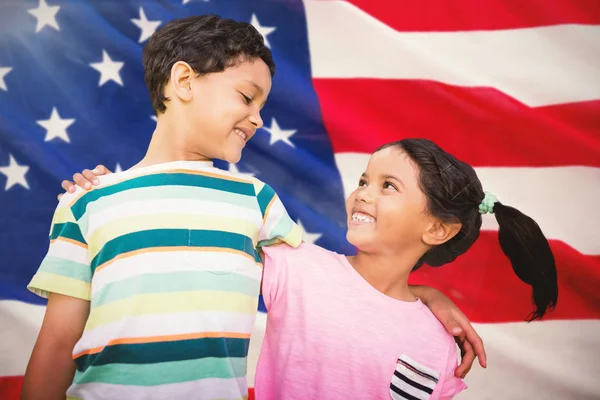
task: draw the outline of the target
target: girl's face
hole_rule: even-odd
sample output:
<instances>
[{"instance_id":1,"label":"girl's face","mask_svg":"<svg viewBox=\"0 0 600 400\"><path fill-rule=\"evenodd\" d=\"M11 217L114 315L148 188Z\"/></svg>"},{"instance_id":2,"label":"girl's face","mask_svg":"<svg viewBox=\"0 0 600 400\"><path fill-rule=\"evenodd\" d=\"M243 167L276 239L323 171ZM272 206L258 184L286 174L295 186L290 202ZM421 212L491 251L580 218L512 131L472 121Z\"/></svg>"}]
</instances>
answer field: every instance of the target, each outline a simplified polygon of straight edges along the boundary
<instances>
[{"instance_id":1,"label":"girl's face","mask_svg":"<svg viewBox=\"0 0 600 400\"><path fill-rule=\"evenodd\" d=\"M419 186L418 176L419 172L417 168L407 155L398 147L388 147L372 155L366 170L360 179L358 186L347 199L346 206L348 218L347 240L361 251L372 253L397 254L415 246L422 246L425 252L424 234L432 227L432 219L426 211L426 198Z\"/></svg>"}]
</instances>

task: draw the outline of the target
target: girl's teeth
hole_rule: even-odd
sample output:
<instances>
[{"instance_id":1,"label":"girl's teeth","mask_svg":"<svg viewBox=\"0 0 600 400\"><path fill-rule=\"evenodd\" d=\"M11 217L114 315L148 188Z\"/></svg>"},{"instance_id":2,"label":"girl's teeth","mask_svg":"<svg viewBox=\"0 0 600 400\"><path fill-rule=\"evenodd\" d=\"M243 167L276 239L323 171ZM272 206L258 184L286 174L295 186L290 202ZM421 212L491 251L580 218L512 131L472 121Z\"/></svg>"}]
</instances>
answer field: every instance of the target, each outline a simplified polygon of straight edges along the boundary
<instances>
[{"instance_id":1,"label":"girl's teeth","mask_svg":"<svg viewBox=\"0 0 600 400\"><path fill-rule=\"evenodd\" d=\"M361 214L353 214L352 216L352 220L357 221L371 223L369 222L374 222L374 219L365 215Z\"/></svg>"}]
</instances>

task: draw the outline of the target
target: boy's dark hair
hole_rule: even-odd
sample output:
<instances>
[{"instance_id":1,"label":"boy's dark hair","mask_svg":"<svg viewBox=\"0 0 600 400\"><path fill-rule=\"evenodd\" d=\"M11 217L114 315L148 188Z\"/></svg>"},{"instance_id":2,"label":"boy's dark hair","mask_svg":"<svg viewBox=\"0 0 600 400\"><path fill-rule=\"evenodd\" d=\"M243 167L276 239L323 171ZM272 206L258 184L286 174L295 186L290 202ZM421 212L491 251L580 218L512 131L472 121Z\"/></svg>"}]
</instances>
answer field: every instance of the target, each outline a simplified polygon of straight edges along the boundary
<instances>
[{"instance_id":1,"label":"boy's dark hair","mask_svg":"<svg viewBox=\"0 0 600 400\"><path fill-rule=\"evenodd\" d=\"M240 62L261 58L269 68L272 76L274 75L275 67L271 51L265 46L263 37L250 23L239 22L214 15L201 15L172 20L155 32L144 47L142 55L145 81L149 91L153 108L157 114L166 110L165 102L170 100L164 96L164 87L169 79L172 66L179 61L187 62L199 75L220 72Z\"/></svg>"},{"instance_id":2,"label":"boy's dark hair","mask_svg":"<svg viewBox=\"0 0 600 400\"><path fill-rule=\"evenodd\" d=\"M417 269L424 263L436 267L451 262L470 248L479 236L483 218L477 209L486 195L474 169L469 165L457 159L427 139L405 139L381 146L377 151L390 147L397 147L407 154L419 169L419 184L427 199L428 212L435 217L447 222L460 222L462 226L460 231L452 238L446 242L430 249L415 266L413 270ZM556 307L558 295L557 274L554 257L548 242L537 223L529 217L512 207L496 202L492 208L499 226L498 236L501 248L510 261L514 271L521 280L532 287L533 299L536 309L528 318L529 321L543 317L547 309Z\"/></svg>"}]
</instances>

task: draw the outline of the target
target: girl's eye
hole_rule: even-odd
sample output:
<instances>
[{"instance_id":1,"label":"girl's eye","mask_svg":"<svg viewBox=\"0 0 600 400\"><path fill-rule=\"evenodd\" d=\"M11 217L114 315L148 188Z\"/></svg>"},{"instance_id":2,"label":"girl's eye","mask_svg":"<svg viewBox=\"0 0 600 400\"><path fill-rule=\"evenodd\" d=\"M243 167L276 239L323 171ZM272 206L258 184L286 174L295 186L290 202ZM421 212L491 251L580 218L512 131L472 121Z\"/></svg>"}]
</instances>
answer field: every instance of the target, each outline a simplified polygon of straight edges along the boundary
<instances>
[{"instance_id":1,"label":"girl's eye","mask_svg":"<svg viewBox=\"0 0 600 400\"><path fill-rule=\"evenodd\" d=\"M242 93L241 94L243 98L246 103L246 104L250 104L252 101L252 99Z\"/></svg>"},{"instance_id":2,"label":"girl's eye","mask_svg":"<svg viewBox=\"0 0 600 400\"><path fill-rule=\"evenodd\" d=\"M364 179L360 179L358 185L360 187L365 186L367 184L365 180Z\"/></svg>"},{"instance_id":3,"label":"girl's eye","mask_svg":"<svg viewBox=\"0 0 600 400\"><path fill-rule=\"evenodd\" d=\"M384 189L391 188L395 190L397 190L396 186L393 184L389 182L385 182L383 186Z\"/></svg>"}]
</instances>

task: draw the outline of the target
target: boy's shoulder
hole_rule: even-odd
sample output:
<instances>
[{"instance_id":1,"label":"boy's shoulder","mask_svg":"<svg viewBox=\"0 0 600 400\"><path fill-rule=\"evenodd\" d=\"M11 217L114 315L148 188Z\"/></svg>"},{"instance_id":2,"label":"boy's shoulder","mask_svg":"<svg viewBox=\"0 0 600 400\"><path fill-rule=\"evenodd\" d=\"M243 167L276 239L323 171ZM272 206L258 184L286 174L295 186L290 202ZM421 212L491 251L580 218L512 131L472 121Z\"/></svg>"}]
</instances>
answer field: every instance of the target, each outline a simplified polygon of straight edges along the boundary
<instances>
[{"instance_id":1,"label":"boy's shoulder","mask_svg":"<svg viewBox=\"0 0 600 400\"><path fill-rule=\"evenodd\" d=\"M88 203L91 192L92 193L99 193L96 191L127 180L139 175L128 171L123 171L97 177L99 181L98 185L93 186L89 189L85 189L75 184L75 192L68 192L64 193L59 202L56 208L70 208L81 201Z\"/></svg>"},{"instance_id":2,"label":"boy's shoulder","mask_svg":"<svg viewBox=\"0 0 600 400\"><path fill-rule=\"evenodd\" d=\"M259 187L268 186L268 185L250 173L246 173L237 171L237 169L233 171L229 170L224 170L213 168L214 174L221 177L225 179L232 179L240 182L253 184L255 187Z\"/></svg>"}]
</instances>

